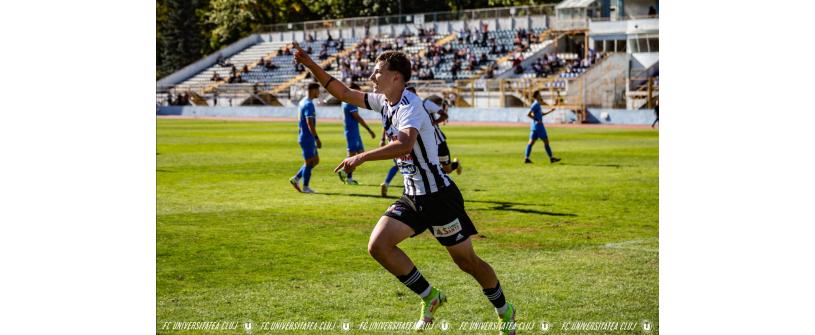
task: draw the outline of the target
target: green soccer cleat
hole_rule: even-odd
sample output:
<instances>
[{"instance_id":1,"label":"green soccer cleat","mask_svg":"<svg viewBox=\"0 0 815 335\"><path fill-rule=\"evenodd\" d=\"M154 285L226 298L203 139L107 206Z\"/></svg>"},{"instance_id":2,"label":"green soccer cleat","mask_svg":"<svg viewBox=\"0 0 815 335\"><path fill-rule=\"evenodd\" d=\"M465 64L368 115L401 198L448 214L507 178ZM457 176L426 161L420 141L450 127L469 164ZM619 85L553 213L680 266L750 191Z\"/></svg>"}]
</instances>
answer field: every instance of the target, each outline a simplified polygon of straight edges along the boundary
<instances>
[{"instance_id":1,"label":"green soccer cleat","mask_svg":"<svg viewBox=\"0 0 815 335\"><path fill-rule=\"evenodd\" d=\"M447 302L447 297L439 290L433 287L430 294L422 301L420 313L421 313L420 317L415 326L415 331L422 331L429 327L433 322L434 314L440 306Z\"/></svg>"},{"instance_id":2,"label":"green soccer cleat","mask_svg":"<svg viewBox=\"0 0 815 335\"><path fill-rule=\"evenodd\" d=\"M508 307L506 311L503 316L499 315L499 319L501 323L501 329L499 335L516 335L516 324L515 319L516 309L514 305L510 303L507 303Z\"/></svg>"},{"instance_id":3,"label":"green soccer cleat","mask_svg":"<svg viewBox=\"0 0 815 335\"><path fill-rule=\"evenodd\" d=\"M344 183L346 182L347 175L344 171L340 170L342 171L337 172L338 176L343 184Z\"/></svg>"}]
</instances>

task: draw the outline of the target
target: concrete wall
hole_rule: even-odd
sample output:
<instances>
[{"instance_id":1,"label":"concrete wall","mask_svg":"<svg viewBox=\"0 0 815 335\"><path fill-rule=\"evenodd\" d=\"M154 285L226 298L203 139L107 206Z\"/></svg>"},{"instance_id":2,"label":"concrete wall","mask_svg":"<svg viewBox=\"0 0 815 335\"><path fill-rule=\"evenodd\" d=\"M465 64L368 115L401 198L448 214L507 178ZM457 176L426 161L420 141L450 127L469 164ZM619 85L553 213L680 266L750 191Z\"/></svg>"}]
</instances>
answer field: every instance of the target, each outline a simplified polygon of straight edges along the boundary
<instances>
[{"instance_id":1,"label":"concrete wall","mask_svg":"<svg viewBox=\"0 0 815 335\"><path fill-rule=\"evenodd\" d=\"M588 108L587 119L588 123L615 124L646 125L650 125L655 119L655 114L653 109L628 110L622 109L614 109Z\"/></svg>"},{"instance_id":2,"label":"concrete wall","mask_svg":"<svg viewBox=\"0 0 815 335\"><path fill-rule=\"evenodd\" d=\"M208 116L229 117L263 117L298 118L297 107L263 107L259 106L243 107L208 107L186 106L168 106L158 108L157 115L179 115L204 117ZM450 108L450 121L459 122L497 122L520 123L528 124L529 120L526 116L529 108ZM618 109L589 108L587 115L587 123L616 124L649 125L656 119L653 109L630 110ZM575 114L569 110L558 110L544 117L544 123L550 124L557 123L570 123L575 121ZM317 119L331 119L338 120L342 118L341 108L337 106L317 107ZM360 115L373 126L378 125L381 119L378 113L360 108Z\"/></svg>"},{"instance_id":3,"label":"concrete wall","mask_svg":"<svg viewBox=\"0 0 815 335\"><path fill-rule=\"evenodd\" d=\"M625 102L626 79L629 68L629 54L623 53L612 53L581 76L576 80L584 82L586 86L584 90L580 85L569 85L567 95L578 95L582 93L574 90L579 90L585 92L585 101L587 106L592 107L596 107L611 108L619 106L624 106Z\"/></svg>"},{"instance_id":4,"label":"concrete wall","mask_svg":"<svg viewBox=\"0 0 815 335\"><path fill-rule=\"evenodd\" d=\"M176 115L206 117L262 117L295 118L299 117L297 107L268 107L260 106L226 107L173 106L158 107L157 115ZM529 108L451 108L449 112L449 121L460 122L495 122L526 123L530 121L526 116ZM577 119L571 110L558 110L544 117L544 123L571 123ZM339 106L318 107L317 112L318 121L322 119L333 119L337 120L342 118L342 112ZM360 115L375 126L381 122L381 118L378 113L360 108Z\"/></svg>"}]
</instances>

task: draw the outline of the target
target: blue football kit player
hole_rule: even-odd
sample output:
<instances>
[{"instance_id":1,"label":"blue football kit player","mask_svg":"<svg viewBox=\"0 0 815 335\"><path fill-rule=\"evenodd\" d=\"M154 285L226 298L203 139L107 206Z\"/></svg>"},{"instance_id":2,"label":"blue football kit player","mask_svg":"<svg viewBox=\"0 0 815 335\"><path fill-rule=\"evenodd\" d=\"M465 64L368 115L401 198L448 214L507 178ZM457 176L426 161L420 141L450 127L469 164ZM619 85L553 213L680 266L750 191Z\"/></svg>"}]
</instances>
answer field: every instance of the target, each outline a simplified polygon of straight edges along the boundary
<instances>
[{"instance_id":1,"label":"blue football kit player","mask_svg":"<svg viewBox=\"0 0 815 335\"><path fill-rule=\"evenodd\" d=\"M553 108L543 114L541 106L542 98L539 91L537 91L532 95L535 100L531 106L527 116L532 119L530 131L529 141L525 151L525 163L533 163L529 158L532 150L532 147L537 139L541 139L544 143L545 149L550 159L550 163L554 163L560 161L560 158L554 157L550 146L547 133L543 123L543 116L547 115L556 110Z\"/></svg>"},{"instance_id":2,"label":"blue football kit player","mask_svg":"<svg viewBox=\"0 0 815 335\"><path fill-rule=\"evenodd\" d=\"M316 131L316 111L312 100L319 97L320 85L315 83L308 84L308 96L303 98L299 104L299 129L298 142L302 150L304 164L295 176L290 179L290 182L298 192L309 193L316 193L309 186L312 170L319 162L319 158L317 149L321 147L321 143ZM299 184L301 177L303 180L303 187L301 191Z\"/></svg>"},{"instance_id":3,"label":"blue football kit player","mask_svg":"<svg viewBox=\"0 0 815 335\"><path fill-rule=\"evenodd\" d=\"M345 135L347 143L347 158L364 152L364 146L359 131L359 125L362 125L368 132L372 138L376 138L374 132L370 129L365 120L360 117L358 111L358 106L353 105L346 102L342 102L342 106L345 130ZM353 179L353 170L349 171L351 172L339 171L338 174L341 181L350 185L358 185L357 181ZM360 86L353 82L350 86L351 89L359 90Z\"/></svg>"}]
</instances>

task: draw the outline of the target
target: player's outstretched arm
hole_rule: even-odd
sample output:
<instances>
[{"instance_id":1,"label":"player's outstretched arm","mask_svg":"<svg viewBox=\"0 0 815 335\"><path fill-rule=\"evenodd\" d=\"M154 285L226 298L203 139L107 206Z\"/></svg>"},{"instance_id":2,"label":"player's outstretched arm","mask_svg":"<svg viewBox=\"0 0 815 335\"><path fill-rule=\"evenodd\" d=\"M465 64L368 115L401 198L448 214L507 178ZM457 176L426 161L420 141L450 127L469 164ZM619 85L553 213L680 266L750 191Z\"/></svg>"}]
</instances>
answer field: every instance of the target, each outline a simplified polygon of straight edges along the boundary
<instances>
[{"instance_id":1,"label":"player's outstretched arm","mask_svg":"<svg viewBox=\"0 0 815 335\"><path fill-rule=\"evenodd\" d=\"M380 147L385 145L386 143L387 134L387 130L383 130L380 142Z\"/></svg>"},{"instance_id":2,"label":"player's outstretched arm","mask_svg":"<svg viewBox=\"0 0 815 335\"><path fill-rule=\"evenodd\" d=\"M449 117L446 106L441 110L439 112L439 117L435 120L432 122L435 124L441 124L441 123L446 121Z\"/></svg>"},{"instance_id":3,"label":"player's outstretched arm","mask_svg":"<svg viewBox=\"0 0 815 335\"><path fill-rule=\"evenodd\" d=\"M543 116L544 114L544 116L549 114L555 111L556 110L555 108L551 108L550 110L542 114Z\"/></svg>"},{"instance_id":4,"label":"player's outstretched arm","mask_svg":"<svg viewBox=\"0 0 815 335\"><path fill-rule=\"evenodd\" d=\"M409 154L413 148L418 135L418 130L415 128L407 128L399 131L397 138L386 145L345 159L334 169L334 173L342 170L348 172L367 161L382 160L391 159Z\"/></svg>"},{"instance_id":5,"label":"player's outstretched arm","mask_svg":"<svg viewBox=\"0 0 815 335\"><path fill-rule=\"evenodd\" d=\"M296 42L292 42L293 46L296 50L294 55L297 62L303 64L312 74L315 79L332 95L342 101L358 106L366 106L364 101L365 93L363 92L351 89L341 82L332 77L314 61L311 58Z\"/></svg>"},{"instance_id":6,"label":"player's outstretched arm","mask_svg":"<svg viewBox=\"0 0 815 335\"><path fill-rule=\"evenodd\" d=\"M317 134L316 127L315 119L310 117L306 118L307 126L310 133L311 133L315 140L317 148L321 148L321 142Z\"/></svg>"},{"instance_id":7,"label":"player's outstretched arm","mask_svg":"<svg viewBox=\"0 0 815 335\"><path fill-rule=\"evenodd\" d=\"M359 113L352 113L353 118L356 120L367 130L370 135L372 139L375 138L375 134L374 133L367 124L364 119L360 116L359 117Z\"/></svg>"}]
</instances>

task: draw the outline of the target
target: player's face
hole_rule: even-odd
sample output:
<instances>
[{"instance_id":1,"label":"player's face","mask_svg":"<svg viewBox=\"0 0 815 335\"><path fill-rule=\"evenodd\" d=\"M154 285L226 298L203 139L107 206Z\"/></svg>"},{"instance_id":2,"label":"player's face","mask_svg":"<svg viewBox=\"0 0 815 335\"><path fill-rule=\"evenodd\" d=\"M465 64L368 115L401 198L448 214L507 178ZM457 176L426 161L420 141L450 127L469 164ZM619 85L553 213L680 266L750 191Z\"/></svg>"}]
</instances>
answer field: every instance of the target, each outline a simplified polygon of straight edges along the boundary
<instances>
[{"instance_id":1,"label":"player's face","mask_svg":"<svg viewBox=\"0 0 815 335\"><path fill-rule=\"evenodd\" d=\"M379 93L383 93L389 90L394 84L396 80L397 71L392 71L387 69L386 63L383 61L379 61L381 62L377 62L369 79L370 79L373 85L374 92Z\"/></svg>"},{"instance_id":2,"label":"player's face","mask_svg":"<svg viewBox=\"0 0 815 335\"><path fill-rule=\"evenodd\" d=\"M314 99L319 97L319 94L320 90L318 89L312 89L310 90L309 91L309 97L310 99Z\"/></svg>"}]
</instances>

